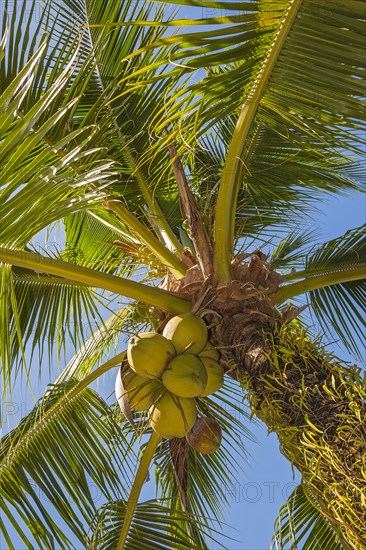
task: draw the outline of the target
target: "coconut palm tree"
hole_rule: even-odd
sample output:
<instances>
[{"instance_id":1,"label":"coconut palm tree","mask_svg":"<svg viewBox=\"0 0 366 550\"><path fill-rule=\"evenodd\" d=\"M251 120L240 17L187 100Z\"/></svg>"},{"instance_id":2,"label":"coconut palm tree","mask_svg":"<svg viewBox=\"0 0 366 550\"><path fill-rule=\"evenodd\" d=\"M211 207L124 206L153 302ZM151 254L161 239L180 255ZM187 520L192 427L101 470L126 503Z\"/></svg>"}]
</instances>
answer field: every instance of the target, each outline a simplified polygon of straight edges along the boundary
<instances>
[{"instance_id":1,"label":"coconut palm tree","mask_svg":"<svg viewBox=\"0 0 366 550\"><path fill-rule=\"evenodd\" d=\"M362 191L362 172L364 72L363 62L365 7L363 0L320 2L313 0L258 0L238 3L185 0L170 2L192 8L192 19L182 21L167 2L63 0L40 4L25 1L5 3L0 54L1 223L0 228L1 290L0 294L3 397L13 401L12 389L17 378L28 380L38 363L41 372L57 361L62 364L66 343L71 341L75 354L33 407L1 440L1 532L9 549L19 537L27 548L210 548L220 517L219 487L234 475L238 433L248 434L248 422L240 422L228 409L258 417L278 436L281 452L301 474L302 481L279 512L273 543L277 548L366 548L365 381L361 369L337 358L324 343L328 333L335 335L354 356L361 356L365 303L365 240L363 227L353 227L337 239L319 244L309 225L314 207L326 196ZM105 373L126 363L124 345L129 335L147 330L161 332L169 317L191 311L206 320L210 342L220 350L226 385L212 397L197 399L199 413L219 420L224 437L219 451L206 456L192 449L185 438L163 439L149 427L147 414L108 404L90 385ZM145 503L138 497L152 463L154 467L159 498ZM310 327L300 314L306 305L316 321ZM35 244L46 234L46 244L42 249Z\"/></svg>"}]
</instances>

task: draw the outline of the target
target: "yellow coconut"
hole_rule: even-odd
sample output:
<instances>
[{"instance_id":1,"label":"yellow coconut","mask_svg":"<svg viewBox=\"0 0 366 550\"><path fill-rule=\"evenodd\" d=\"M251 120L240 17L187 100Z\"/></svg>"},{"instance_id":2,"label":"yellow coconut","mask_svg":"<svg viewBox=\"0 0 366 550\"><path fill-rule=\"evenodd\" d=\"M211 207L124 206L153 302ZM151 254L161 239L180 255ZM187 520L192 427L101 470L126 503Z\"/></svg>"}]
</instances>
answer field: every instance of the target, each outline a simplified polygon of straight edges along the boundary
<instances>
[{"instance_id":1,"label":"yellow coconut","mask_svg":"<svg viewBox=\"0 0 366 550\"><path fill-rule=\"evenodd\" d=\"M158 333L150 332L146 332L131 337L128 343L127 356L130 367L139 375L145 378L160 378L164 369L170 361L176 354L174 346L171 341Z\"/></svg>"},{"instance_id":2,"label":"yellow coconut","mask_svg":"<svg viewBox=\"0 0 366 550\"><path fill-rule=\"evenodd\" d=\"M187 441L192 448L204 454L210 454L216 451L220 446L222 437L222 433L220 425L216 419L208 417L203 417L197 419L192 428L186 436Z\"/></svg>"},{"instance_id":3,"label":"yellow coconut","mask_svg":"<svg viewBox=\"0 0 366 550\"><path fill-rule=\"evenodd\" d=\"M194 424L197 414L196 404L194 398L180 398L167 391L149 410L150 418L150 424L154 431L163 437L169 439L175 437L184 437Z\"/></svg>"},{"instance_id":4,"label":"yellow coconut","mask_svg":"<svg viewBox=\"0 0 366 550\"><path fill-rule=\"evenodd\" d=\"M164 336L173 342L175 348L178 354L183 353L198 354L203 350L207 343L208 333L207 327L203 319L190 313L183 314L178 315L169 320L163 331Z\"/></svg>"},{"instance_id":5,"label":"yellow coconut","mask_svg":"<svg viewBox=\"0 0 366 550\"><path fill-rule=\"evenodd\" d=\"M163 389L162 384L157 380L149 380L138 375L134 371L130 370L122 379L124 391L128 398L131 409L139 411L148 410L151 406L159 397Z\"/></svg>"},{"instance_id":6,"label":"yellow coconut","mask_svg":"<svg viewBox=\"0 0 366 550\"><path fill-rule=\"evenodd\" d=\"M176 356L168 365L164 371L162 377L162 381L165 387L172 393L180 397L195 397L201 394L205 387L207 382L207 376L205 368L199 358L195 355L186 353Z\"/></svg>"},{"instance_id":7,"label":"yellow coconut","mask_svg":"<svg viewBox=\"0 0 366 550\"><path fill-rule=\"evenodd\" d=\"M203 391L200 396L205 397L217 391L223 386L224 382L224 371L220 364L215 360L208 357L200 356L200 359L206 371L207 377L207 382L205 386Z\"/></svg>"},{"instance_id":8,"label":"yellow coconut","mask_svg":"<svg viewBox=\"0 0 366 550\"><path fill-rule=\"evenodd\" d=\"M209 342L208 342L203 350L199 353L199 357L208 357L213 359L217 361L219 360L220 354L218 350Z\"/></svg>"}]
</instances>

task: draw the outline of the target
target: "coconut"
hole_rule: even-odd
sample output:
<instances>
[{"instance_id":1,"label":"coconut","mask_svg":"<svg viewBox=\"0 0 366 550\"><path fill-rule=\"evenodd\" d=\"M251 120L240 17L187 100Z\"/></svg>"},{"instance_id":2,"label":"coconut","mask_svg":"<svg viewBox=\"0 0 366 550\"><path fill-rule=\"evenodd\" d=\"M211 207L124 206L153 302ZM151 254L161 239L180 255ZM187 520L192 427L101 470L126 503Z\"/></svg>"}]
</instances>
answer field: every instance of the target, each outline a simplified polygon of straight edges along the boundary
<instances>
[{"instance_id":1,"label":"coconut","mask_svg":"<svg viewBox=\"0 0 366 550\"><path fill-rule=\"evenodd\" d=\"M199 317L197 317L190 313L187 313L176 316L169 320L163 331L163 336L172 341L178 354L182 353L197 354L203 350L207 343L208 333L207 327L204 321Z\"/></svg>"},{"instance_id":2,"label":"coconut","mask_svg":"<svg viewBox=\"0 0 366 550\"><path fill-rule=\"evenodd\" d=\"M202 357L208 357L214 359L215 361L219 361L220 354L218 350L209 342L208 342L205 347L199 355L200 359Z\"/></svg>"},{"instance_id":3,"label":"coconut","mask_svg":"<svg viewBox=\"0 0 366 550\"><path fill-rule=\"evenodd\" d=\"M200 396L205 397L217 391L223 386L224 382L224 371L220 364L215 360L208 357L200 356L200 359L205 369L207 376L207 381L203 391Z\"/></svg>"},{"instance_id":4,"label":"coconut","mask_svg":"<svg viewBox=\"0 0 366 550\"><path fill-rule=\"evenodd\" d=\"M121 368L119 368L118 371L115 383L115 393L119 406L124 414L126 410L124 400L125 395L125 391L122 380L121 372Z\"/></svg>"},{"instance_id":5,"label":"coconut","mask_svg":"<svg viewBox=\"0 0 366 550\"><path fill-rule=\"evenodd\" d=\"M195 397L201 394L207 383L207 376L205 368L199 358L195 355L186 353L176 356L169 364L162 374L162 381L165 387L172 393L180 397Z\"/></svg>"},{"instance_id":6,"label":"coconut","mask_svg":"<svg viewBox=\"0 0 366 550\"><path fill-rule=\"evenodd\" d=\"M196 404L194 398L180 398L167 391L149 410L150 418L150 424L154 431L163 437L169 439L175 437L182 438L190 430L195 422L197 414Z\"/></svg>"},{"instance_id":7,"label":"coconut","mask_svg":"<svg viewBox=\"0 0 366 550\"><path fill-rule=\"evenodd\" d=\"M174 346L171 341L158 333L150 332L145 332L131 337L128 343L127 356L129 364L136 373L144 378L160 378L163 371L172 358L176 355Z\"/></svg>"},{"instance_id":8,"label":"coconut","mask_svg":"<svg viewBox=\"0 0 366 550\"><path fill-rule=\"evenodd\" d=\"M149 380L138 375L132 370L122 377L123 391L127 396L131 410L143 411L149 409L153 403L157 400L162 390L162 384L157 380Z\"/></svg>"},{"instance_id":9,"label":"coconut","mask_svg":"<svg viewBox=\"0 0 366 550\"><path fill-rule=\"evenodd\" d=\"M222 433L220 425L216 419L208 417L203 417L197 419L189 433L185 436L190 446L195 450L205 454L210 454L216 451L220 446L222 435Z\"/></svg>"}]
</instances>

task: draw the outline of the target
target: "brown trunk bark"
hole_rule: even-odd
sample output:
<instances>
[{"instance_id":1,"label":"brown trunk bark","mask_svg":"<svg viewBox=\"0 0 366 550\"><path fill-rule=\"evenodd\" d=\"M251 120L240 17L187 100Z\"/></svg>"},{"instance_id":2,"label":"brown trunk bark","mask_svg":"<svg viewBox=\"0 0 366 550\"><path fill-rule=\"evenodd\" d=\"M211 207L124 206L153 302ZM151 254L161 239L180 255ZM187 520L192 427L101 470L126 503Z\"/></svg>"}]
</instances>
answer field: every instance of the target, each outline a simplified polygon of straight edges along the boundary
<instances>
[{"instance_id":1,"label":"brown trunk bark","mask_svg":"<svg viewBox=\"0 0 366 550\"><path fill-rule=\"evenodd\" d=\"M358 371L331 360L326 351L310 341L304 331L288 326L280 327L277 334L263 337L253 325L247 347L244 343L251 326L247 325L242 332L235 333L229 329L223 342L231 349L238 366L234 374L250 389L252 411L266 424L270 431L277 433L282 453L297 467L303 477L303 482L319 504L322 512L334 526L345 548L366 549L366 420L365 387Z\"/></svg>"}]
</instances>

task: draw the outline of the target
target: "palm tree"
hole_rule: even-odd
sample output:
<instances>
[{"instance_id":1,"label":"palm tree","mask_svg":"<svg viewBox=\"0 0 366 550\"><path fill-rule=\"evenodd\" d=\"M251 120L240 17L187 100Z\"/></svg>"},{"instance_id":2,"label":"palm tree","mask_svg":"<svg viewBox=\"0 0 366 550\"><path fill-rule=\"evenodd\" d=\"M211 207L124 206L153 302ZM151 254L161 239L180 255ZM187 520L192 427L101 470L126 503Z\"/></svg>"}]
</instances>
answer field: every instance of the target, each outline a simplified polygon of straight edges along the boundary
<instances>
[{"instance_id":1,"label":"palm tree","mask_svg":"<svg viewBox=\"0 0 366 550\"><path fill-rule=\"evenodd\" d=\"M51 1L41 8L36 1L5 4L0 52L1 166L1 345L3 394L8 397L20 372L29 380L29 364L61 362L67 341L71 341L76 353L27 415L1 440L1 532L8 547L13 549L15 532L27 548L70 548L76 543L89 548L210 548L220 514L219 486L234 474L236 437L249 429L226 410L243 411L243 401L278 437L282 454L299 470L303 480L280 511L274 534L274 545L310 548L366 548L365 381L361 370L338 359L300 316L304 300L325 334L331 330L349 351L360 358L365 308L365 241L363 227L354 227L338 238L318 245L309 224L313 207L325 196L362 190L362 111L364 103L363 62L365 6L362 0L322 2L307 0L223 2L176 0L172 3L199 8L197 18L182 22L164 4L90 0ZM160 331L170 316L191 311L202 314L210 329L210 341L221 350L226 383L214 397L198 399L200 412L219 420L225 437L218 452L203 456L190 448L185 438L163 440L146 425L146 413L122 413L88 386L109 370L118 369L126 354L117 347L132 333L147 330ZM159 498L148 502L138 501L140 490L153 461ZM36 247L37 237L46 233L51 244L57 231L63 246ZM173 31L184 24L190 30Z\"/></svg>"}]
</instances>

